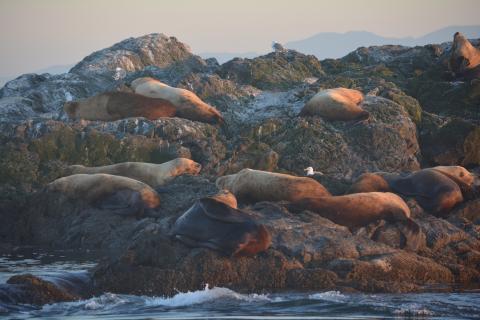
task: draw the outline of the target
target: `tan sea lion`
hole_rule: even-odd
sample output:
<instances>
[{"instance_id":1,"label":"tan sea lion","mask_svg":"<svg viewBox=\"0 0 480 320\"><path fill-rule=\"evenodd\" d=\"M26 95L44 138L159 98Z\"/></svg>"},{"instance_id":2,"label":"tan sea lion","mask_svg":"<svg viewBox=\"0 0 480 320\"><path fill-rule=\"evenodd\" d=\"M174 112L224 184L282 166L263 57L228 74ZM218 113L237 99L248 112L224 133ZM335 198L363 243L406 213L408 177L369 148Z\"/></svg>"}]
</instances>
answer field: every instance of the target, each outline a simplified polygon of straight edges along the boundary
<instances>
[{"instance_id":1,"label":"tan sea lion","mask_svg":"<svg viewBox=\"0 0 480 320\"><path fill-rule=\"evenodd\" d=\"M96 167L86 167L82 165L73 165L69 167L71 174L93 174L102 173L127 177L143 182L152 187L155 187L163 185L170 181L175 177L184 174L198 175L201 169L201 165L192 160L185 158L176 158L176 159L160 164L137 162L128 162Z\"/></svg>"},{"instance_id":2,"label":"tan sea lion","mask_svg":"<svg viewBox=\"0 0 480 320\"><path fill-rule=\"evenodd\" d=\"M76 174L69 176L60 178L48 184L46 188L48 192L58 192L72 199L79 199L88 203L93 204L103 209L108 209L117 214L124 215L139 214L140 211L157 208L160 204L160 200L156 191L144 183L130 178L106 174Z\"/></svg>"},{"instance_id":3,"label":"tan sea lion","mask_svg":"<svg viewBox=\"0 0 480 320\"><path fill-rule=\"evenodd\" d=\"M434 214L440 215L444 215L450 211L455 205L463 201L462 188L466 192L473 188L473 176L466 169L456 166L438 166L440 167L429 168L410 173L399 174L380 172L363 174L357 180L350 189L349 193L381 191L386 192L388 191L397 193L404 196L413 196L423 209Z\"/></svg>"},{"instance_id":4,"label":"tan sea lion","mask_svg":"<svg viewBox=\"0 0 480 320\"><path fill-rule=\"evenodd\" d=\"M211 197L198 200L190 209L177 219L172 229L171 234L176 239L191 247L206 247L220 252L228 256L251 256L263 251L267 250L271 243L271 236L267 229L262 225L257 223L250 215L243 211L232 207Z\"/></svg>"},{"instance_id":5,"label":"tan sea lion","mask_svg":"<svg viewBox=\"0 0 480 320\"><path fill-rule=\"evenodd\" d=\"M458 76L464 76L468 78L480 77L480 49L475 47L467 40L463 34L456 32L454 36L450 57L449 64L450 69Z\"/></svg>"},{"instance_id":6,"label":"tan sea lion","mask_svg":"<svg viewBox=\"0 0 480 320\"><path fill-rule=\"evenodd\" d=\"M172 117L177 116L177 108L171 103L164 99L149 98L141 95L127 92L105 92L83 100L65 103L64 110L70 118L77 119L105 121L112 121L135 117L143 117L150 120L154 120L165 117Z\"/></svg>"},{"instance_id":7,"label":"tan sea lion","mask_svg":"<svg viewBox=\"0 0 480 320\"><path fill-rule=\"evenodd\" d=\"M261 201L284 201L296 202L306 198L314 197L331 196L328 190L322 185L315 180L307 177L299 177L285 174L249 169L243 169L236 174L220 177L216 180L216 184L219 189L226 189L232 192L239 199L256 202Z\"/></svg>"},{"instance_id":8,"label":"tan sea lion","mask_svg":"<svg viewBox=\"0 0 480 320\"><path fill-rule=\"evenodd\" d=\"M142 77L132 80L131 87L136 93L147 97L164 99L172 103L177 109L177 116L188 119L211 123L219 123L223 122L223 118L220 112L213 107L204 102L194 93L186 89L171 87L155 79L148 77Z\"/></svg>"},{"instance_id":9,"label":"tan sea lion","mask_svg":"<svg viewBox=\"0 0 480 320\"><path fill-rule=\"evenodd\" d=\"M331 89L323 90L314 95L305 105L298 116L319 116L327 120L333 121L338 120L344 121L355 120L361 120L369 118L369 113L361 108L359 104L363 101L363 94L357 90L342 88Z\"/></svg>"}]
</instances>

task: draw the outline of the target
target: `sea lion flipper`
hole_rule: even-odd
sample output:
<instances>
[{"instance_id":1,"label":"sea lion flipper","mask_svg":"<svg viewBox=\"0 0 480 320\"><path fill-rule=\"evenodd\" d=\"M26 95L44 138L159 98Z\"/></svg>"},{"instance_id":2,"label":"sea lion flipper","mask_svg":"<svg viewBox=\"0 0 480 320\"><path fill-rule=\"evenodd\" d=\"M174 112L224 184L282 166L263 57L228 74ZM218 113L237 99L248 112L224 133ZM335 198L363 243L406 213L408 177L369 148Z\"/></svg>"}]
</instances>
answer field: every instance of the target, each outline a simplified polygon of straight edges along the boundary
<instances>
[{"instance_id":1,"label":"sea lion flipper","mask_svg":"<svg viewBox=\"0 0 480 320\"><path fill-rule=\"evenodd\" d=\"M243 223L250 220L249 217L245 216L240 210L233 208L221 202L211 198L204 198L199 200L200 205L205 213L209 218L229 223Z\"/></svg>"},{"instance_id":2,"label":"sea lion flipper","mask_svg":"<svg viewBox=\"0 0 480 320\"><path fill-rule=\"evenodd\" d=\"M194 248L197 247L201 247L211 249L222 253L228 256L232 254L233 251L230 252L223 247L218 244L223 242L218 240L220 239L212 239L204 241L202 241L196 240L184 235L175 235L175 238L187 246Z\"/></svg>"},{"instance_id":3,"label":"sea lion flipper","mask_svg":"<svg viewBox=\"0 0 480 320\"><path fill-rule=\"evenodd\" d=\"M124 216L135 215L142 210L143 206L142 199L140 193L136 191L126 190L121 190L116 192L97 202L97 207L104 210L108 210L115 214Z\"/></svg>"},{"instance_id":4,"label":"sea lion flipper","mask_svg":"<svg viewBox=\"0 0 480 320\"><path fill-rule=\"evenodd\" d=\"M404 247L408 248L409 250L416 251L425 243L425 236L420 227L415 221L410 218L406 220L401 222L400 230L405 239L405 243Z\"/></svg>"},{"instance_id":5,"label":"sea lion flipper","mask_svg":"<svg viewBox=\"0 0 480 320\"><path fill-rule=\"evenodd\" d=\"M405 196L415 196L418 195L414 192L412 192L412 190L416 190L412 180L409 176L405 176L399 175L399 177L388 182L392 190L395 192Z\"/></svg>"}]
</instances>

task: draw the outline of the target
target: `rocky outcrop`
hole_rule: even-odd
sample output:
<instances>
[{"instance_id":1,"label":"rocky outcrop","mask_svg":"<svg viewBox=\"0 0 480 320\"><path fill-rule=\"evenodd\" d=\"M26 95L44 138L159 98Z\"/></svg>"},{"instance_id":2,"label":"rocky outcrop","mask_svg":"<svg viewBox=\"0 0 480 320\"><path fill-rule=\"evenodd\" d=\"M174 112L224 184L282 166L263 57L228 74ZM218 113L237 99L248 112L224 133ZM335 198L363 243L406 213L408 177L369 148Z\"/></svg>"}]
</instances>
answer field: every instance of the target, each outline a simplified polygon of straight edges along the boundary
<instances>
[{"instance_id":1,"label":"rocky outcrop","mask_svg":"<svg viewBox=\"0 0 480 320\"><path fill-rule=\"evenodd\" d=\"M305 55L293 50L286 50L284 51L278 51L252 59L236 58L222 65L218 72L220 76L238 83L251 85L260 89L277 90L288 89L295 85L300 84L309 78L318 77L324 74L320 63L313 55Z\"/></svg>"},{"instance_id":2,"label":"rocky outcrop","mask_svg":"<svg viewBox=\"0 0 480 320\"><path fill-rule=\"evenodd\" d=\"M0 239L18 244L40 244L53 248L101 249L107 257L93 272L97 291L164 295L202 288L205 284L223 286L241 291L312 290L327 289L398 292L448 288L452 285L480 287L480 262L478 198L462 204L445 220L429 216L410 200L409 204L422 234L415 249L404 245L409 239L400 226L381 220L353 232L311 212L290 213L285 203L239 204L268 228L273 237L273 247L255 257L232 259L206 249L189 248L171 239L170 230L174 221L198 199L218 192L212 181L218 176L237 172L246 167L303 175L307 166L325 174L314 176L336 196L347 191L353 178L366 171L402 172L439 164L474 166L479 164L479 80L452 79L447 63L451 45L447 43L413 48L394 46L360 48L341 59L318 61L315 57L288 50L281 50L253 59L235 59L220 66L214 59L204 60L192 54L187 46L170 37L154 34L125 41L91 54L64 75L27 74L7 83L0 91L0 214ZM47 191L45 185L64 174L66 166L72 164L95 166L130 161L161 163L177 157L190 158L202 164L201 177L181 176L159 189L161 206L146 217L119 217L79 199L74 201ZM225 117L225 126L215 126L176 118L151 121L140 118L108 122L68 121L62 111L63 102L88 97L107 90L129 90L128 84L138 76L151 76L168 84L193 91L203 100L219 109ZM298 114L306 102L320 89L343 87L361 90L366 96L363 107L371 114L370 119L358 122L326 121L318 117L299 118Z\"/></svg>"},{"instance_id":3,"label":"rocky outcrop","mask_svg":"<svg viewBox=\"0 0 480 320\"><path fill-rule=\"evenodd\" d=\"M377 97L366 97L362 107L372 115L368 121L358 123L348 122L329 122L318 117L306 118L295 118L287 120L268 120L252 130L251 135L256 139L269 145L279 156L278 167L284 170L298 174L304 174L303 169L310 166L324 173L349 179L366 171L390 171L413 170L420 168L416 156L419 151L415 126L401 106L389 100Z\"/></svg>"},{"instance_id":4,"label":"rocky outcrop","mask_svg":"<svg viewBox=\"0 0 480 320\"><path fill-rule=\"evenodd\" d=\"M65 291L49 281L46 281L30 274L25 274L11 277L6 284L0 286L0 302L8 304L29 304L39 306L52 303L78 300L80 297Z\"/></svg>"}]
</instances>

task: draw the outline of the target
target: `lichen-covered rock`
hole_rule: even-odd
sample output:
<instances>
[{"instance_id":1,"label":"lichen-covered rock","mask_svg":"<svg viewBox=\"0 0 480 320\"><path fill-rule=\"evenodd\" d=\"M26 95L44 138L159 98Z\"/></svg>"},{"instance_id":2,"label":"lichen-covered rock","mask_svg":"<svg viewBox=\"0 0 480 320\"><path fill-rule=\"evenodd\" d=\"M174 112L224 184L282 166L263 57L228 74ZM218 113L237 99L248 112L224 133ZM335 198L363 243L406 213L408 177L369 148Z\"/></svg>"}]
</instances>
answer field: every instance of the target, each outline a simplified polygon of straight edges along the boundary
<instances>
[{"instance_id":1,"label":"lichen-covered rock","mask_svg":"<svg viewBox=\"0 0 480 320\"><path fill-rule=\"evenodd\" d=\"M261 89L277 90L288 89L295 85L301 84L305 79L313 77L318 77L324 74L319 61L313 55L307 55L291 50L273 52L266 55L251 59L236 58L222 65L218 72L221 77L234 81L240 84L248 84Z\"/></svg>"},{"instance_id":2,"label":"lichen-covered rock","mask_svg":"<svg viewBox=\"0 0 480 320\"><path fill-rule=\"evenodd\" d=\"M465 166L480 165L480 127L469 121L459 118L444 118L436 116L432 114L424 113L424 118L420 132L420 142L423 156L425 161L430 165L461 165Z\"/></svg>"},{"instance_id":3,"label":"lichen-covered rock","mask_svg":"<svg viewBox=\"0 0 480 320\"><path fill-rule=\"evenodd\" d=\"M370 112L371 117L368 121L356 124L351 122L329 122L317 117L305 118L294 118L290 120L273 120L263 123L252 133L256 138L270 146L279 156L278 166L285 170L299 174L304 174L303 169L310 166L326 174L337 175L348 179L366 171L390 171L413 170L418 169L419 165L416 156L419 151L415 126L401 106L389 100L378 97L367 97L364 102L363 107Z\"/></svg>"},{"instance_id":4,"label":"lichen-covered rock","mask_svg":"<svg viewBox=\"0 0 480 320\"><path fill-rule=\"evenodd\" d=\"M75 74L91 76L95 75L100 76L114 76L117 67L129 72L142 70L147 66L151 65L161 67L166 67L176 62L184 61L191 58L192 54L187 46L179 41L174 37L168 37L164 34L155 33L136 38L129 38L102 50L93 53L86 57L69 71Z\"/></svg>"}]
</instances>

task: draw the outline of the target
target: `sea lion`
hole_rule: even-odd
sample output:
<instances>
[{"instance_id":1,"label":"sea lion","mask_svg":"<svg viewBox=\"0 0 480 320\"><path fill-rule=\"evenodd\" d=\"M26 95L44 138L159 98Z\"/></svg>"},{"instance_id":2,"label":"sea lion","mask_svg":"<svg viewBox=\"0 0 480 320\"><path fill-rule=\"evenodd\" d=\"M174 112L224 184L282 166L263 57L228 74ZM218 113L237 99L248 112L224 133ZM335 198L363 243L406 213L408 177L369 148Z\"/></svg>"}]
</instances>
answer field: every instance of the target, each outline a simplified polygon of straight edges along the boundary
<instances>
[{"instance_id":1,"label":"sea lion","mask_svg":"<svg viewBox=\"0 0 480 320\"><path fill-rule=\"evenodd\" d=\"M368 224L382 219L388 221L405 221L410 219L410 210L404 200L397 195L392 193L376 192L368 192L366 193L358 193L340 196L306 198L294 204L290 205L293 208L313 211L326 218L340 225L346 226L352 230L368 225Z\"/></svg>"},{"instance_id":2,"label":"sea lion","mask_svg":"<svg viewBox=\"0 0 480 320\"><path fill-rule=\"evenodd\" d=\"M77 174L57 179L46 186L47 192L58 192L72 199L79 199L103 209L107 209L117 214L123 215L142 214L144 209L148 210L157 208L160 204L160 200L156 191L144 183L130 178L106 174Z\"/></svg>"},{"instance_id":3,"label":"sea lion","mask_svg":"<svg viewBox=\"0 0 480 320\"><path fill-rule=\"evenodd\" d=\"M86 167L82 165L75 165L69 166L69 174L93 174L102 173L120 176L128 177L145 183L152 187L155 187L163 185L170 181L175 177L184 174L198 175L201 169L201 165L192 160L185 158L176 158L176 159L160 164L137 162L128 162L96 167Z\"/></svg>"},{"instance_id":4,"label":"sea lion","mask_svg":"<svg viewBox=\"0 0 480 320\"><path fill-rule=\"evenodd\" d=\"M363 94L357 90L342 88L331 89L323 90L314 95L305 105L298 116L319 116L327 120L333 121L338 120L343 121L369 119L369 113L361 108L359 104L363 101Z\"/></svg>"},{"instance_id":5,"label":"sea lion","mask_svg":"<svg viewBox=\"0 0 480 320\"><path fill-rule=\"evenodd\" d=\"M363 174L352 186L349 192L351 193L379 191L387 192L388 191L397 193L404 196L412 196L419 204L425 210L434 214L442 216L449 212L455 205L463 201L462 191L458 183L450 177L453 177L464 185L465 190L468 186L472 187L473 181L470 185L470 175L465 175L464 168L446 167L435 167L408 173L400 174L380 172Z\"/></svg>"},{"instance_id":6,"label":"sea lion","mask_svg":"<svg viewBox=\"0 0 480 320\"><path fill-rule=\"evenodd\" d=\"M193 206L177 219L172 229L171 234L176 239L191 247L206 247L220 252L228 256L251 256L268 249L271 243L271 236L267 229L262 225L257 223L250 215L241 210L232 207L224 203L213 198L203 198L195 202Z\"/></svg>"},{"instance_id":7,"label":"sea lion","mask_svg":"<svg viewBox=\"0 0 480 320\"><path fill-rule=\"evenodd\" d=\"M150 120L154 120L165 117L172 117L177 116L177 108L170 102L164 99L151 98L136 94L127 92L105 92L83 100L78 101L66 102L64 106L64 110L70 118L77 119L105 121L113 121L133 117L143 117Z\"/></svg>"},{"instance_id":8,"label":"sea lion","mask_svg":"<svg viewBox=\"0 0 480 320\"><path fill-rule=\"evenodd\" d=\"M435 170L445 175L457 183L461 190L463 195L465 196L472 192L474 187L475 181L475 176L463 167L459 166L437 166L430 169Z\"/></svg>"},{"instance_id":9,"label":"sea lion","mask_svg":"<svg viewBox=\"0 0 480 320\"><path fill-rule=\"evenodd\" d=\"M306 198L314 197L331 196L329 191L325 187L315 180L307 177L299 177L285 174L249 169L247 168L240 171L236 174L220 177L216 180L216 184L219 189L226 189L232 192L238 198L243 200L255 202L262 201L284 201L296 202Z\"/></svg>"},{"instance_id":10,"label":"sea lion","mask_svg":"<svg viewBox=\"0 0 480 320\"><path fill-rule=\"evenodd\" d=\"M449 66L451 70L458 76L463 76L467 78L471 78L480 77L480 49L476 48L467 40L463 34L456 32L454 36L449 62Z\"/></svg>"},{"instance_id":11,"label":"sea lion","mask_svg":"<svg viewBox=\"0 0 480 320\"><path fill-rule=\"evenodd\" d=\"M224 120L220 112L213 107L204 102L194 93L186 89L171 87L155 79L148 77L143 77L135 79L131 83L131 87L134 91L136 93L147 97L164 99L172 103L177 109L177 116L184 118L210 123L222 123Z\"/></svg>"}]
</instances>

